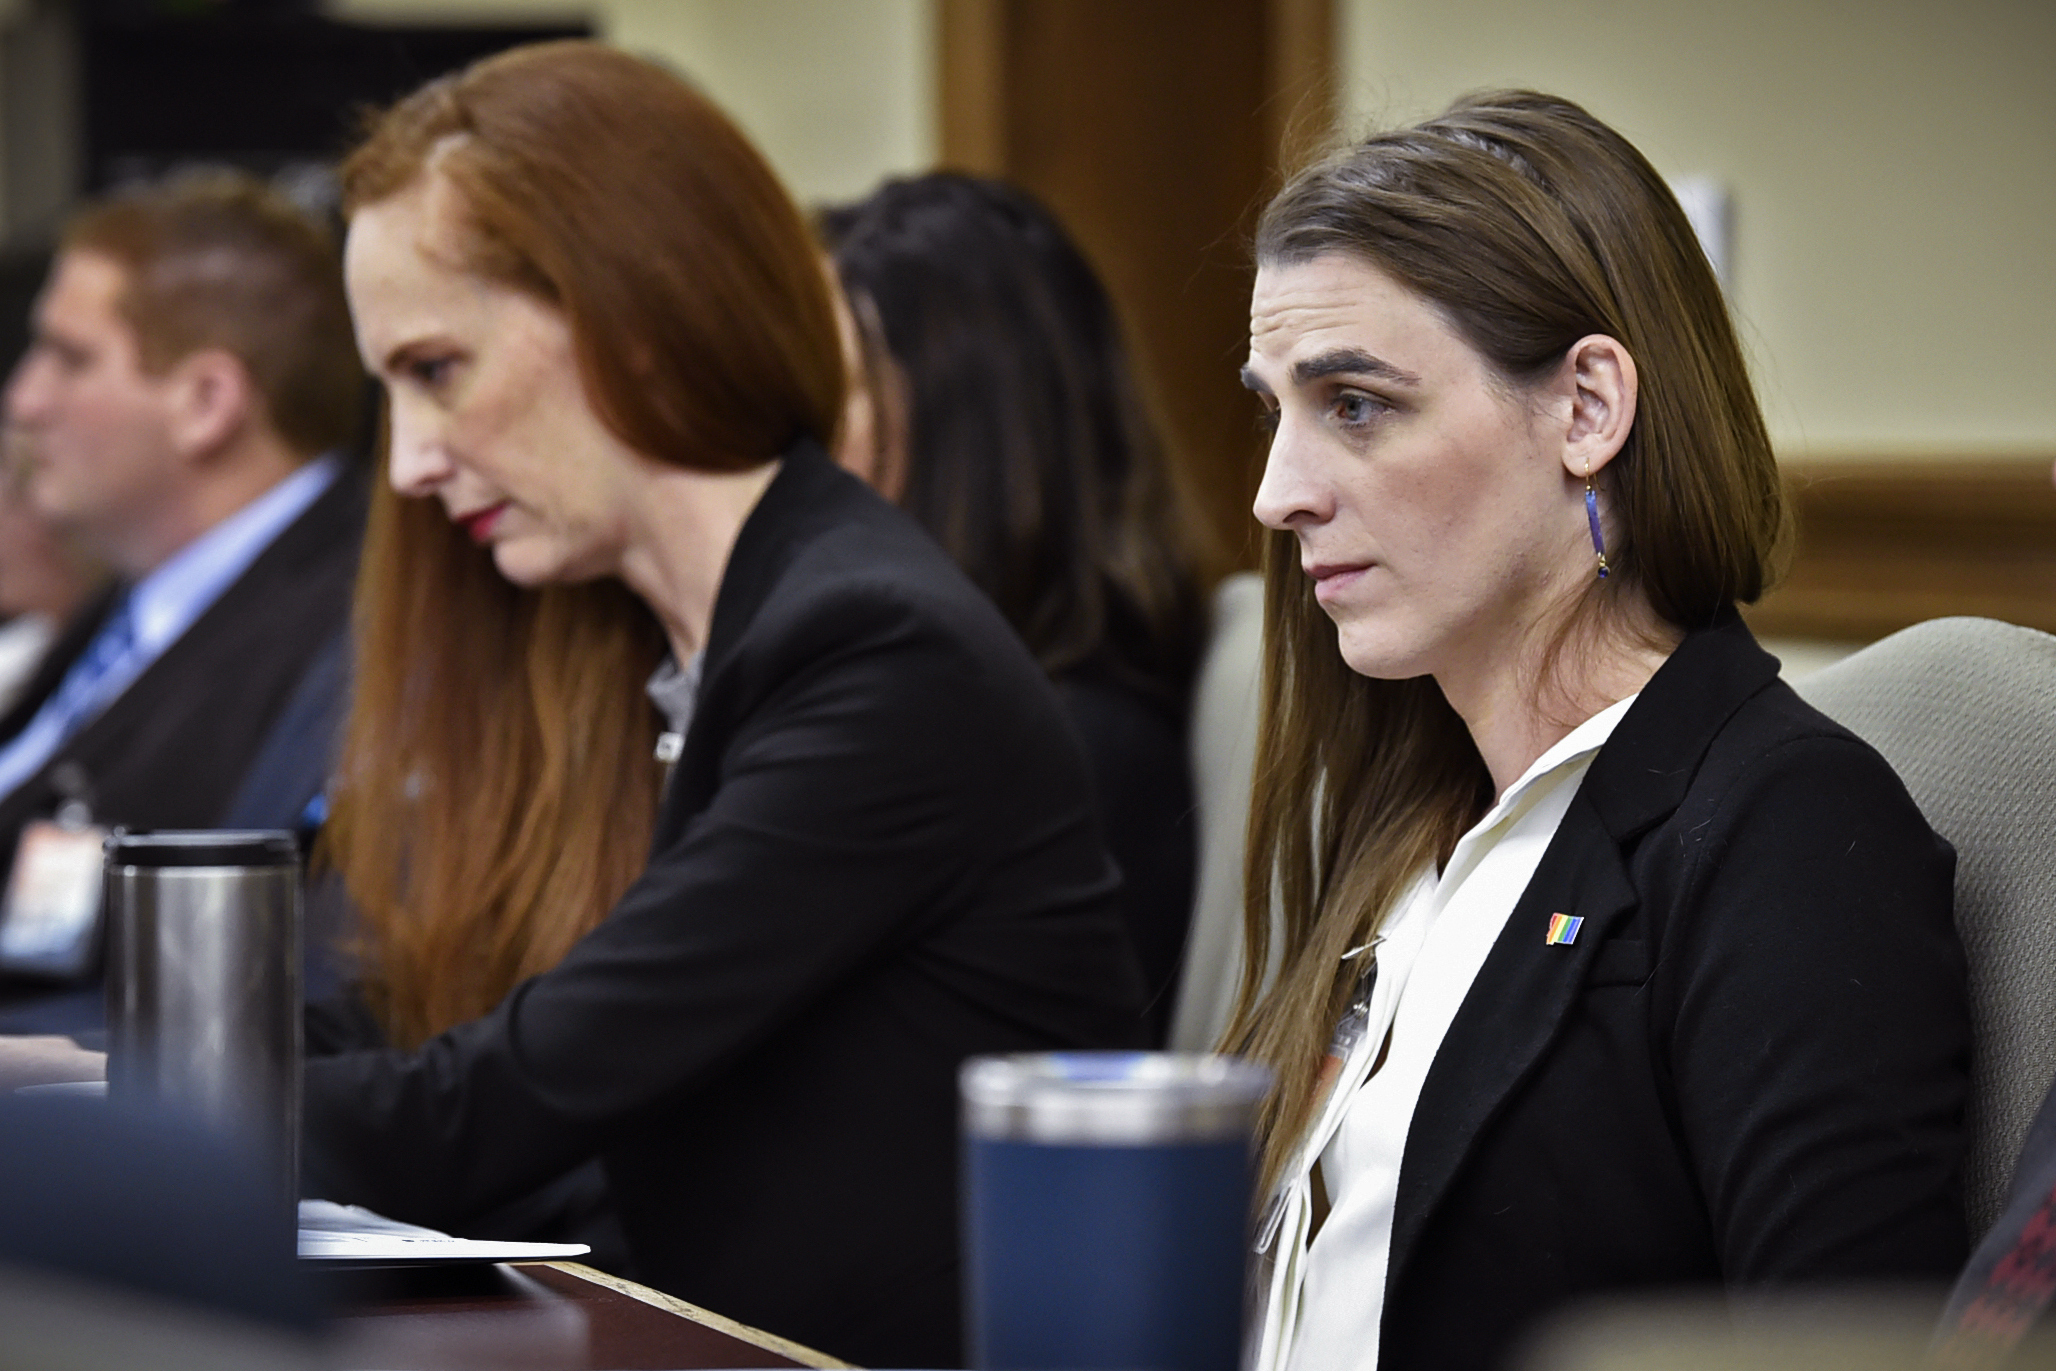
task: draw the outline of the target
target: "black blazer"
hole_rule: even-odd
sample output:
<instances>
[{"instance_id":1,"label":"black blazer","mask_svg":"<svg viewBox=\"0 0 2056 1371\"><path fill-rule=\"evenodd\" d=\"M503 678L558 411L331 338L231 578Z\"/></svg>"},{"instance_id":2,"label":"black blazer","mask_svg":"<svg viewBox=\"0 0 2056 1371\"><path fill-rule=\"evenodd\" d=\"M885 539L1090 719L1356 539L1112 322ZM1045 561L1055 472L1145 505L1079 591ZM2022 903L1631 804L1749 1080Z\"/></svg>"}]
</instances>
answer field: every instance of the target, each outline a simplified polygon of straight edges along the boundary
<instances>
[{"instance_id":1,"label":"black blazer","mask_svg":"<svg viewBox=\"0 0 2056 1371\"><path fill-rule=\"evenodd\" d=\"M20 828L31 819L52 815L63 798L52 778L60 767L76 767L86 781L97 821L134 828L204 828L217 826L311 665L346 626L364 524L366 493L361 475L346 469L105 711L76 733L40 772L0 799L0 872L11 865ZM0 741L10 740L29 723L100 628L118 593L115 588L74 619L15 708L0 723ZM35 990L0 983L0 1003L17 1002Z\"/></svg>"},{"instance_id":2,"label":"black blazer","mask_svg":"<svg viewBox=\"0 0 2056 1371\"><path fill-rule=\"evenodd\" d=\"M1186 720L1167 706L1105 672L1084 669L1055 678L1059 699L1084 745L1107 846L1121 874L1123 915L1140 961L1149 998L1147 1021L1150 1046L1161 1047L1168 1033L1183 952L1192 915L1197 861L1196 812L1187 746Z\"/></svg>"},{"instance_id":3,"label":"black blazer","mask_svg":"<svg viewBox=\"0 0 2056 1371\"><path fill-rule=\"evenodd\" d=\"M1003 619L915 524L806 443L793 450L739 535L715 603L697 711L658 821L649 866L615 910L554 969L519 986L490 1016L449 1031L415 1053L356 1051L310 1060L306 1075L306 1192L450 1230L600 1154L640 1278L686 1299L867 1365L959 1365L956 1181L957 1067L971 1053L1135 1044L1140 1035L1141 981L1119 921L1116 878L1099 839L1084 762L1047 681Z\"/></svg>"},{"instance_id":4,"label":"black blazer","mask_svg":"<svg viewBox=\"0 0 2056 1371\"><path fill-rule=\"evenodd\" d=\"M1951 919L1954 858L1876 751L1799 700L1738 619L1689 637L1651 681L1599 754L1440 1047L1412 1119L1399 1178L1380 1342L1384 1371L1496 1367L1531 1321L1578 1297L1704 1283L1743 1287L1867 1278L1948 1278L1967 1246L1960 1185L1969 1044L1965 967ZM1585 918L1574 944L1545 946L1545 928L1556 911Z\"/></svg>"},{"instance_id":5,"label":"black blazer","mask_svg":"<svg viewBox=\"0 0 2056 1371\"><path fill-rule=\"evenodd\" d=\"M222 828L311 830L320 828L319 815L308 816L309 805L325 791L335 760L349 705L352 640L347 627L337 631L310 659L294 693L280 711L221 818Z\"/></svg>"}]
</instances>

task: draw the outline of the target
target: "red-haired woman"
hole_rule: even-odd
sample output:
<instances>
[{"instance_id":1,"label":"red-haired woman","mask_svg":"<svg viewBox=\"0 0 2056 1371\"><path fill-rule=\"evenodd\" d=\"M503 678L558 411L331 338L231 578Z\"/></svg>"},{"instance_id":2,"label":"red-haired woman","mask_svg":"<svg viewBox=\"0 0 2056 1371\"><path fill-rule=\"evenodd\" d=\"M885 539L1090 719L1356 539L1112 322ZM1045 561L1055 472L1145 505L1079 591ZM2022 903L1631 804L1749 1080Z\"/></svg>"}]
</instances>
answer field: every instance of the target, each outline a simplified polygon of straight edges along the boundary
<instances>
[{"instance_id":1,"label":"red-haired woman","mask_svg":"<svg viewBox=\"0 0 2056 1371\"><path fill-rule=\"evenodd\" d=\"M874 1365L957 1361L954 1071L973 1052L1130 1043L1141 1034L1139 978L1121 929L1083 762L1045 679L999 615L913 523L826 458L844 390L828 287L804 222L759 155L705 99L656 67L591 44L520 49L428 86L386 113L345 167L348 287L365 359L389 395L390 486L375 503L360 592L358 684L327 843L365 922L367 1000L391 1045L316 1057L306 1077L308 1192L452 1229L599 1156L641 1277L732 1316Z\"/></svg>"}]
</instances>

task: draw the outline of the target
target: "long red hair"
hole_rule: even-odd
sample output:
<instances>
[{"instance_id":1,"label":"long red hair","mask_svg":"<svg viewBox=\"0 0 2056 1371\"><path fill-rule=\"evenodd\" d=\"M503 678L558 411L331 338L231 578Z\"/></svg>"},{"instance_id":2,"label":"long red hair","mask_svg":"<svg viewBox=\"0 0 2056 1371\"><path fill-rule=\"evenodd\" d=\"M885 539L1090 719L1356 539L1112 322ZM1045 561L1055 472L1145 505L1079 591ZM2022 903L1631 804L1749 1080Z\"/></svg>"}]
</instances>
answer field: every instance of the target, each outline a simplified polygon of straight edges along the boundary
<instances>
[{"instance_id":1,"label":"long red hair","mask_svg":"<svg viewBox=\"0 0 2056 1371\"><path fill-rule=\"evenodd\" d=\"M519 980L550 968L611 908L645 864L661 777L651 754L659 724L642 688L665 648L655 617L617 581L518 589L429 502L401 498L382 485L374 497L355 609L356 684L322 856L340 874L360 914L363 989L395 1042L406 1047L493 1008ZM347 213L437 176L454 189L465 213L465 266L562 309L597 416L635 450L688 467L736 471L770 461L803 436L831 442L844 387L829 291L803 218L767 164L718 108L662 68L594 43L570 42L518 48L431 83L378 116L341 172Z\"/></svg>"}]
</instances>

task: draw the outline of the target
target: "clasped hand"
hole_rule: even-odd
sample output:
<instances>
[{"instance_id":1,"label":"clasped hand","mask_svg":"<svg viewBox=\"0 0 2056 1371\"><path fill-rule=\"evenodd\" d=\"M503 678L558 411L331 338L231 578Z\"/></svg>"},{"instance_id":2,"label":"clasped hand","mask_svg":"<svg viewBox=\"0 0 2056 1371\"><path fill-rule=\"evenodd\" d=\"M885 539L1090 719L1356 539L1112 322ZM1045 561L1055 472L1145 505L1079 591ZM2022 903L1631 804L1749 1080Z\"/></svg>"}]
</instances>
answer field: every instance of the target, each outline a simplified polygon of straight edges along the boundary
<instances>
[{"instance_id":1,"label":"clasped hand","mask_svg":"<svg viewBox=\"0 0 2056 1371\"><path fill-rule=\"evenodd\" d=\"M106 1058L104 1053L80 1048L71 1038L60 1036L0 1036L0 1097L26 1086L68 1082L105 1080Z\"/></svg>"}]
</instances>

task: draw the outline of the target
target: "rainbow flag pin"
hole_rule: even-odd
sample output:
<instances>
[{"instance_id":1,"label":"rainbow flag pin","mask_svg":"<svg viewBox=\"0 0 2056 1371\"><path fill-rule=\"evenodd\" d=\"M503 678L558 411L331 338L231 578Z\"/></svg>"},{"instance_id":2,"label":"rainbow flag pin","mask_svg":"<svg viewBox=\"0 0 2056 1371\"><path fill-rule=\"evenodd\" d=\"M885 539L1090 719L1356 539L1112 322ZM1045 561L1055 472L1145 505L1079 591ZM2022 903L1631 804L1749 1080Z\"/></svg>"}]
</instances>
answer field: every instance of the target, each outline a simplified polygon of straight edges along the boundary
<instances>
[{"instance_id":1,"label":"rainbow flag pin","mask_svg":"<svg viewBox=\"0 0 2056 1371\"><path fill-rule=\"evenodd\" d=\"M1581 927L1583 920L1582 916L1568 916L1562 913L1552 913L1548 927L1544 945L1569 945L1574 943Z\"/></svg>"}]
</instances>

